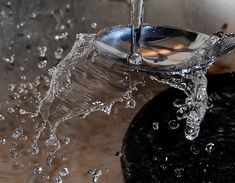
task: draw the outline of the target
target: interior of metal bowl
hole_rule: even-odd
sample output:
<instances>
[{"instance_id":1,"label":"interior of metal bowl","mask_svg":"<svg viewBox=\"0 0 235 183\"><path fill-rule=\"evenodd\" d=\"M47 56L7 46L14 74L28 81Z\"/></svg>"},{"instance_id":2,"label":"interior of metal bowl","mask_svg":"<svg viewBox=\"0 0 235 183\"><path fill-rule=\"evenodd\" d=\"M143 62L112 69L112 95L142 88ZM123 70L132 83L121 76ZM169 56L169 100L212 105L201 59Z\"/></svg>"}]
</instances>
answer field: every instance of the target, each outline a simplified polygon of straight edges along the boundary
<instances>
[{"instance_id":1,"label":"interior of metal bowl","mask_svg":"<svg viewBox=\"0 0 235 183\"><path fill-rule=\"evenodd\" d=\"M172 71L173 66L181 64L183 68L187 68L186 61L193 57L196 52L209 40L210 36L205 34L190 31L175 27L167 26L156 26L146 25L142 27L140 41L140 53L142 57L143 63L137 67L140 70L151 72L157 72L163 71L168 72ZM103 55L109 58L123 63L128 64L127 58L130 53L131 43L131 26L118 26L106 29L97 34L94 44L98 52Z\"/></svg>"}]
</instances>

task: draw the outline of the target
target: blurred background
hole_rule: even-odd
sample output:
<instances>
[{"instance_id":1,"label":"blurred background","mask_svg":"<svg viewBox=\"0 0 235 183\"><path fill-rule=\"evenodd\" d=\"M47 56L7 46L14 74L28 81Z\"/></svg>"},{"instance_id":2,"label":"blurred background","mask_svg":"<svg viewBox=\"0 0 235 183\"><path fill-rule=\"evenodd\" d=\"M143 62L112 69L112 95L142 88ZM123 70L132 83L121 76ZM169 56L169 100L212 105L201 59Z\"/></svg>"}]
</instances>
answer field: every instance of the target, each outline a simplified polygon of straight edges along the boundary
<instances>
[{"instance_id":1,"label":"blurred background","mask_svg":"<svg viewBox=\"0 0 235 183\"><path fill-rule=\"evenodd\" d=\"M0 182L10 183L27 182L50 182L56 179L61 168L67 166L71 167L70 176L64 178L64 182L91 182L92 178L87 171L91 169L100 169L103 173L98 182L119 183L123 181L119 157L114 155L121 150L122 139L130 122L139 109L156 94L168 87L151 81L147 86L136 93L137 105L135 109L129 110L117 107L111 116L100 114L92 115L83 122L77 123L77 119L70 120L58 128L63 137L70 137L71 143L63 145L58 157L68 156L68 159L55 161L54 167L48 167L45 174L34 175L33 168L38 162L43 161L44 155L32 158L27 155L27 149L30 145L26 138L17 143L11 140L12 131L19 126L23 127L28 140L32 137L32 129L40 118L30 119L21 115L20 106L24 105L33 111L35 109L34 102L40 91L47 91L50 79L47 71L58 64L70 50L78 33L96 33L106 27L130 23L130 6L128 0L14 0L8 1L0 0L0 99ZM145 22L154 25L172 25L208 34L212 34L222 29L227 33L235 32L235 1L225 0L199 0L195 1L185 0L145 0ZM220 59L209 71L215 73L233 71L235 67L235 55L232 53ZM17 147L17 151L22 153L12 156L12 147ZM37 88L32 89L29 83Z\"/></svg>"}]
</instances>

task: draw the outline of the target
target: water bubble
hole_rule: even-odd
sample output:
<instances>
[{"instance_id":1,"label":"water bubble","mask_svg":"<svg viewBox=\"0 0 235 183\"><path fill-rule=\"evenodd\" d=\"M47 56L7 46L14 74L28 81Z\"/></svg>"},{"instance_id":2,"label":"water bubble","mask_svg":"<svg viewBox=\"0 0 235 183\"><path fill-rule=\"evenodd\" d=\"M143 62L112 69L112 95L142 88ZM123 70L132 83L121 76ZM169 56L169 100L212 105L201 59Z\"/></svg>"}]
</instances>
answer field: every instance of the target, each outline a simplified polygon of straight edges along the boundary
<instances>
[{"instance_id":1,"label":"water bubble","mask_svg":"<svg viewBox=\"0 0 235 183\"><path fill-rule=\"evenodd\" d=\"M12 138L16 139L20 137L23 133L23 129L21 128L17 128L13 131L12 136Z\"/></svg>"},{"instance_id":2,"label":"water bubble","mask_svg":"<svg viewBox=\"0 0 235 183\"><path fill-rule=\"evenodd\" d=\"M179 123L175 120L171 120L168 124L171 129L174 130L178 129L179 127Z\"/></svg>"},{"instance_id":3,"label":"water bubble","mask_svg":"<svg viewBox=\"0 0 235 183\"><path fill-rule=\"evenodd\" d=\"M38 68L41 69L45 67L46 67L47 63L47 60L45 60L41 61L41 62L37 64Z\"/></svg>"},{"instance_id":4,"label":"water bubble","mask_svg":"<svg viewBox=\"0 0 235 183\"><path fill-rule=\"evenodd\" d=\"M215 147L214 143L208 143L205 148L206 151L210 154L214 151Z\"/></svg>"},{"instance_id":5,"label":"water bubble","mask_svg":"<svg viewBox=\"0 0 235 183\"><path fill-rule=\"evenodd\" d=\"M60 47L59 49L58 47L54 53L55 58L57 59L61 59L62 58L63 50L64 52L63 48Z\"/></svg>"},{"instance_id":6,"label":"water bubble","mask_svg":"<svg viewBox=\"0 0 235 183\"><path fill-rule=\"evenodd\" d=\"M41 174L43 170L42 167L38 167L40 166L36 167L33 171L33 173L39 175L37 174Z\"/></svg>"},{"instance_id":7,"label":"water bubble","mask_svg":"<svg viewBox=\"0 0 235 183\"><path fill-rule=\"evenodd\" d=\"M159 128L159 123L157 122L155 122L152 124L153 130L158 130Z\"/></svg>"},{"instance_id":8,"label":"water bubble","mask_svg":"<svg viewBox=\"0 0 235 183\"><path fill-rule=\"evenodd\" d=\"M39 45L38 49L40 58L41 57L45 57L46 56L47 48L46 46L45 46L40 47Z\"/></svg>"},{"instance_id":9,"label":"water bubble","mask_svg":"<svg viewBox=\"0 0 235 183\"><path fill-rule=\"evenodd\" d=\"M60 176L63 177L68 176L70 172L69 172L68 168L65 168L61 169L61 171L59 173Z\"/></svg>"},{"instance_id":10,"label":"water bubble","mask_svg":"<svg viewBox=\"0 0 235 183\"><path fill-rule=\"evenodd\" d=\"M0 145L5 145L6 143L6 139L2 137L0 137Z\"/></svg>"},{"instance_id":11,"label":"water bubble","mask_svg":"<svg viewBox=\"0 0 235 183\"><path fill-rule=\"evenodd\" d=\"M126 107L127 108L133 108L131 109L135 108L136 104L136 101L133 99L132 99L128 101Z\"/></svg>"},{"instance_id":12,"label":"water bubble","mask_svg":"<svg viewBox=\"0 0 235 183\"><path fill-rule=\"evenodd\" d=\"M91 27L94 29L98 28L97 27L97 23L91 23Z\"/></svg>"}]
</instances>

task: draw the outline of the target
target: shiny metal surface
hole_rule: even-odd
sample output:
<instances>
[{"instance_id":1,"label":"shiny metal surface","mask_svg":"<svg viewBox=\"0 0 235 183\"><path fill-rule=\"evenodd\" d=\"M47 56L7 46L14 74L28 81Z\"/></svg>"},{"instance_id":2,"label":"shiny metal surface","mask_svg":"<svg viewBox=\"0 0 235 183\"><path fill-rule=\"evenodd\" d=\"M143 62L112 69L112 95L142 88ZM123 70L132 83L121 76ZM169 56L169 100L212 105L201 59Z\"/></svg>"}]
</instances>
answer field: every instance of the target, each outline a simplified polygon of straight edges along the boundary
<instances>
[{"instance_id":1,"label":"shiny metal surface","mask_svg":"<svg viewBox=\"0 0 235 183\"><path fill-rule=\"evenodd\" d=\"M172 72L181 69L186 69L192 67L193 65L189 63L198 52L200 50L204 51L203 54L208 54L208 52L203 50L209 49L213 49L212 45L207 43L209 39L214 39L214 44L220 38L216 36L210 36L205 34L189 31L184 30L180 28L167 26L154 26L146 25L142 27L141 33L142 32L140 40L140 53L142 56L143 63L135 67L140 70L154 73L159 72ZM97 34L94 44L99 53L115 61L134 66L132 64L128 63L127 58L130 53L131 41L131 28L123 26L116 26L118 27L109 28L104 30ZM204 49L203 48L205 43L209 47ZM204 62L209 62L212 60L206 60ZM203 57L205 55L200 55ZM199 63L195 63L195 65ZM202 64L206 65L205 63Z\"/></svg>"}]
</instances>

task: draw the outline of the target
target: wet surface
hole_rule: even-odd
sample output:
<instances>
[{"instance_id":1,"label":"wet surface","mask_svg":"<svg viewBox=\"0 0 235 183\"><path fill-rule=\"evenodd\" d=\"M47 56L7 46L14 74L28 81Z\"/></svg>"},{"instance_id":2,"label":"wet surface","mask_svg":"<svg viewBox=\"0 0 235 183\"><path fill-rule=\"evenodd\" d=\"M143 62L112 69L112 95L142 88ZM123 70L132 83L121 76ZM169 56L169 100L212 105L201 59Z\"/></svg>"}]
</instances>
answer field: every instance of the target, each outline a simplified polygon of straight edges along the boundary
<instances>
[{"instance_id":1,"label":"wet surface","mask_svg":"<svg viewBox=\"0 0 235 183\"><path fill-rule=\"evenodd\" d=\"M99 181L117 183L123 182L120 158L115 156L116 152L121 150L122 140L130 121L140 108L154 96L167 87L153 82L147 82L145 89L141 89L135 96L137 104L136 108L131 110L121 106L114 107L111 117L101 113L96 113L85 120L75 119L66 122L57 129L62 143L64 138L70 138L70 143L64 142L61 150L57 155L52 167L45 165L42 174L36 174L34 170L37 165L44 165L47 150L42 150L37 156L32 156L29 151L32 142L33 130L36 124L42 121L41 116L32 118L20 112L20 108L33 112L37 108L34 104L39 91L44 93L48 88L50 77L47 70L57 65L60 61L70 50L74 42L77 32L95 33L105 27L122 24L126 25L129 21L129 7L126 0L104 0L100 1L88 0L50 0L23 0L11 1L1 0L0 5L0 94L0 182L9 183L28 182L53 182L62 168L69 167L70 176L65 176L62 182L77 182L90 183L92 178L87 171L91 169L101 169L103 173ZM147 12L146 22L153 24L166 24L175 25L207 33L215 33L227 21L227 32L232 32L235 28L233 20L234 16L233 2L217 1L209 12L208 8L213 4L205 2L198 3L194 2L192 7L183 0L158 2L154 0L148 0L146 4L146 9L153 9ZM214 72L234 69L231 55L221 67L216 68ZM13 131L22 126L24 136L16 138L17 148L12 140ZM41 141L46 140L49 131L45 131ZM37 90L31 89L30 82ZM26 88L22 88L21 84L27 84ZM198 14L202 16L205 22L201 22L202 18ZM42 142L39 146L45 146Z\"/></svg>"},{"instance_id":2,"label":"wet surface","mask_svg":"<svg viewBox=\"0 0 235 183\"><path fill-rule=\"evenodd\" d=\"M234 109L235 103L235 89L234 84L235 80L234 73L226 74L208 76L208 95L212 98L213 102L209 104L211 108L207 112L201 126L201 131L199 137L192 142L185 139L184 132L185 120L176 120L176 114L177 108L172 105L176 99L183 100L185 96L180 90L170 89L158 95L141 109L135 117L130 125L123 142L122 158L122 162L126 183L161 182L193 182L197 183L202 182L213 182L211 183L227 182L231 183L235 181L235 149L234 145L235 139L235 125L234 121L235 117Z\"/></svg>"}]
</instances>

